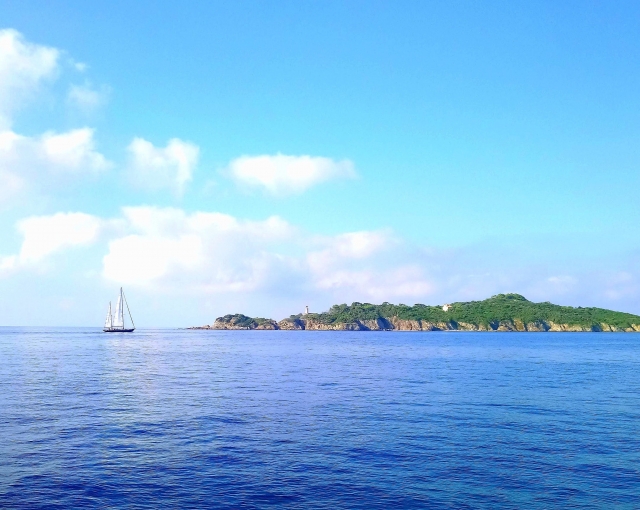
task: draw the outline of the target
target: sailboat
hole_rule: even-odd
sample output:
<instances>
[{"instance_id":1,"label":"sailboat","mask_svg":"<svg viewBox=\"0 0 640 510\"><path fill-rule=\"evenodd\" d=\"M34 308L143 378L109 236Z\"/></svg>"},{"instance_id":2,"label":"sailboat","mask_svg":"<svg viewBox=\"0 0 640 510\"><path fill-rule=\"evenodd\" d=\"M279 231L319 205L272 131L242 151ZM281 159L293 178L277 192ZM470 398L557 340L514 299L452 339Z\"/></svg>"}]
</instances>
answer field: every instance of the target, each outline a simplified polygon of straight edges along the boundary
<instances>
[{"instance_id":1,"label":"sailboat","mask_svg":"<svg viewBox=\"0 0 640 510\"><path fill-rule=\"evenodd\" d=\"M106 332L132 332L136 329L122 288L120 288L120 292L115 310L112 313L112 307L110 301L103 331ZM125 320L124 308L125 304L131 324L130 328L126 323Z\"/></svg>"}]
</instances>

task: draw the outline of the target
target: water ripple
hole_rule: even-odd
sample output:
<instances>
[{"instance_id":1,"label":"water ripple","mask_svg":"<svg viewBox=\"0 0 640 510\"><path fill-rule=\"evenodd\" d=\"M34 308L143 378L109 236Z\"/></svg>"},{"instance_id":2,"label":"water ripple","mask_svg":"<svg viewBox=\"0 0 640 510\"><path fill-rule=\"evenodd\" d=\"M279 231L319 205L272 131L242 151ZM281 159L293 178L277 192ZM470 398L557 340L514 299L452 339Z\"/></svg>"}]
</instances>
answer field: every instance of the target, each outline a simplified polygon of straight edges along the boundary
<instances>
[{"instance_id":1,"label":"water ripple","mask_svg":"<svg viewBox=\"0 0 640 510\"><path fill-rule=\"evenodd\" d=\"M354 508L505 508L636 508L640 485L640 336L631 334L568 334L291 332L232 332L169 330L143 330L131 335L106 335L94 329L0 328L0 507L5 508Z\"/></svg>"}]
</instances>

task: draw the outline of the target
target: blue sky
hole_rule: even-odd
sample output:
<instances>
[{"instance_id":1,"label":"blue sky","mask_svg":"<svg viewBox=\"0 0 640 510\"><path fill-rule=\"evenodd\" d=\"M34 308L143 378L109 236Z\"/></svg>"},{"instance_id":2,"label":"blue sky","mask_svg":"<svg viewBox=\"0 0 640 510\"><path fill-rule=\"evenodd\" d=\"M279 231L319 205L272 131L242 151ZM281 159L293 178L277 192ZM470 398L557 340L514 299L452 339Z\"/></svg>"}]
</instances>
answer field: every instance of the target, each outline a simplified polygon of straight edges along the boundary
<instances>
[{"instance_id":1,"label":"blue sky","mask_svg":"<svg viewBox=\"0 0 640 510\"><path fill-rule=\"evenodd\" d=\"M106 303L123 284L141 326L178 326L211 322L222 313L238 312L280 318L309 306L319 311L339 301L437 303L484 298L499 292L520 292L531 299L580 306L599 306L640 313L639 169L640 6L633 2L132 2L0 2L2 32L0 48L0 289L0 325L100 325Z\"/></svg>"}]
</instances>

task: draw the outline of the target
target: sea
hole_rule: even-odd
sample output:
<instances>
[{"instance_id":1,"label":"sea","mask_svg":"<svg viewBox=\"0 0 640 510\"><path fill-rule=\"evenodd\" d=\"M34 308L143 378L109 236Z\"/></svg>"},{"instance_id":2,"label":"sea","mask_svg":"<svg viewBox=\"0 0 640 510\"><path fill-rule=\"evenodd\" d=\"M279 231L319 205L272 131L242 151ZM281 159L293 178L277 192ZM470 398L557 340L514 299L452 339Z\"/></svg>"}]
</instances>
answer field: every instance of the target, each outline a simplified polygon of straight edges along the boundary
<instances>
[{"instance_id":1,"label":"sea","mask_svg":"<svg viewBox=\"0 0 640 510\"><path fill-rule=\"evenodd\" d=\"M209 331L143 328L132 334L103 334L99 329L0 328L0 509L74 509L78 508L363 509L423 508L434 509L640 509L640 333L332 332L280 331Z\"/></svg>"}]
</instances>

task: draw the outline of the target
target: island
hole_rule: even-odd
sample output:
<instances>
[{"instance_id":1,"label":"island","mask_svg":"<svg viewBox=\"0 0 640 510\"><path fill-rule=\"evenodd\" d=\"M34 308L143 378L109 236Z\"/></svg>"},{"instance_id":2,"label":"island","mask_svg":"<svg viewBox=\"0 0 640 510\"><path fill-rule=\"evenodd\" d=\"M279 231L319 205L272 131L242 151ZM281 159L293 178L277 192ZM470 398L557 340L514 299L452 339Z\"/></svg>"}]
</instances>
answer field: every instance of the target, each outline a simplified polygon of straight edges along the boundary
<instances>
[{"instance_id":1,"label":"island","mask_svg":"<svg viewBox=\"0 0 640 510\"><path fill-rule=\"evenodd\" d=\"M574 307L557 305L547 302L535 303L518 294L498 294L482 301L458 302L436 306L417 304L413 306L385 303L378 305L357 302L332 306L327 312L294 315L279 321L262 318L253 318L240 314L232 314L217 318L212 325L193 327L188 329L237 330L322 330L345 331L462 331L599 332L640 332L640 316L627 313L592 307Z\"/></svg>"}]
</instances>

